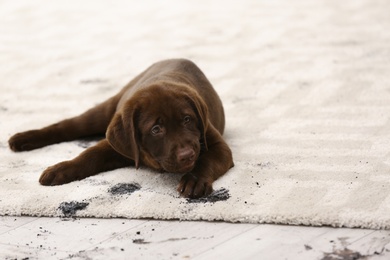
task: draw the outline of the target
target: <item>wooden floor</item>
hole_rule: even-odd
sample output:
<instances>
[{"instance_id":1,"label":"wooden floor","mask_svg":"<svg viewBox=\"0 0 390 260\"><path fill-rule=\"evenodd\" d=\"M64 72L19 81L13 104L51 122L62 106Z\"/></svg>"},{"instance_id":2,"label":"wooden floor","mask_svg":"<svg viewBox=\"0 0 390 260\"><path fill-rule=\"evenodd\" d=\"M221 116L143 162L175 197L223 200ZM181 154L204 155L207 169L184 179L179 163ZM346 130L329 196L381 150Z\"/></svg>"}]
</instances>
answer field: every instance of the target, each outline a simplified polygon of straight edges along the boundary
<instances>
[{"instance_id":1,"label":"wooden floor","mask_svg":"<svg viewBox=\"0 0 390 260\"><path fill-rule=\"evenodd\" d=\"M19 217L0 217L0 259L135 259L327 259L390 259L390 231L381 231L358 229L347 229L323 227L307 227L272 225L239 224L207 222L194 222L112 219L74 219Z\"/></svg>"}]
</instances>

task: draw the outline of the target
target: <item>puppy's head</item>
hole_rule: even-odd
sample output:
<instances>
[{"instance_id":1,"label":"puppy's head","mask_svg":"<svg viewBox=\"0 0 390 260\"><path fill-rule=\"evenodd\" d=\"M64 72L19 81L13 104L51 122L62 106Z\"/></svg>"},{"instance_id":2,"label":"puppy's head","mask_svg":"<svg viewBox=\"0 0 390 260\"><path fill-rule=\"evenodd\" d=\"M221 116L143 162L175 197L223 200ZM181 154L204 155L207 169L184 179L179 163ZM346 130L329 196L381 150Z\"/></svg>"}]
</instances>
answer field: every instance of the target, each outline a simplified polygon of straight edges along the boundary
<instances>
[{"instance_id":1,"label":"puppy's head","mask_svg":"<svg viewBox=\"0 0 390 260\"><path fill-rule=\"evenodd\" d=\"M132 98L128 100L121 111L115 115L108 128L106 135L108 141L115 150L125 156L134 160L138 169L140 161L147 166L157 170L178 173L184 173L189 172L194 168L196 160L199 156L201 149L207 149L207 145L205 136L208 120L207 116L208 114L207 108L202 98L198 95L196 91L186 86L178 86L158 85L139 90L134 94Z\"/></svg>"}]
</instances>

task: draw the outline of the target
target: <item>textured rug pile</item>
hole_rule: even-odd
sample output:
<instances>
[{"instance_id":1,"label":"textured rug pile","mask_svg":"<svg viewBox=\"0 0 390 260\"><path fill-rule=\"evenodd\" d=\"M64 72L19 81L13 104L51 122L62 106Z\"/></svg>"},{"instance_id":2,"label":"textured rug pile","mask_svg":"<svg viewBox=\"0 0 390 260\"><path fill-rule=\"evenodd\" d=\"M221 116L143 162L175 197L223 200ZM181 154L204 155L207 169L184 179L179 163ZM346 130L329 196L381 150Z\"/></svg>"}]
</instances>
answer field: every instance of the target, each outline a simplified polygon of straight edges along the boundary
<instances>
[{"instance_id":1,"label":"textured rug pile","mask_svg":"<svg viewBox=\"0 0 390 260\"><path fill-rule=\"evenodd\" d=\"M0 5L0 215L15 215L81 217L113 217L224 221L256 223L278 223L300 225L323 225L390 229L390 3L386 1L270 1L167 1L117 2L97 1L18 1L4 0ZM188 200L177 195L176 188L180 175L156 173L144 168L137 170L133 168L118 169L63 186L49 187L40 186L37 179L47 166L76 156L97 140L83 140L53 145L30 152L14 153L9 150L7 140L14 133L44 126L78 114L113 95L134 76L158 60L179 57L191 59L204 71L223 100L227 121L225 137L233 152L235 167L213 184L215 191L210 197L198 200Z\"/></svg>"}]
</instances>

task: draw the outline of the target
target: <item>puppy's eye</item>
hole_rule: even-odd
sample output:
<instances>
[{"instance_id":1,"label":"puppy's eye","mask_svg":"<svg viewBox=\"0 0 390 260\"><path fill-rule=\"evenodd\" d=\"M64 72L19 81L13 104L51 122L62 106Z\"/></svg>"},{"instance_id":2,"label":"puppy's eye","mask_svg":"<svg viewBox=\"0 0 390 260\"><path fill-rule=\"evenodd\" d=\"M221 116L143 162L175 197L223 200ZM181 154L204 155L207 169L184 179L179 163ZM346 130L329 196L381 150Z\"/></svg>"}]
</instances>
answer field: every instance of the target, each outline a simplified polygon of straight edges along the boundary
<instances>
[{"instance_id":1,"label":"puppy's eye","mask_svg":"<svg viewBox=\"0 0 390 260\"><path fill-rule=\"evenodd\" d=\"M184 117L184 124L187 124L191 122L191 117L187 115L187 116Z\"/></svg>"},{"instance_id":2,"label":"puppy's eye","mask_svg":"<svg viewBox=\"0 0 390 260\"><path fill-rule=\"evenodd\" d=\"M162 130L160 125L156 125L152 127L151 130L151 134L156 135L160 133L161 133Z\"/></svg>"}]
</instances>

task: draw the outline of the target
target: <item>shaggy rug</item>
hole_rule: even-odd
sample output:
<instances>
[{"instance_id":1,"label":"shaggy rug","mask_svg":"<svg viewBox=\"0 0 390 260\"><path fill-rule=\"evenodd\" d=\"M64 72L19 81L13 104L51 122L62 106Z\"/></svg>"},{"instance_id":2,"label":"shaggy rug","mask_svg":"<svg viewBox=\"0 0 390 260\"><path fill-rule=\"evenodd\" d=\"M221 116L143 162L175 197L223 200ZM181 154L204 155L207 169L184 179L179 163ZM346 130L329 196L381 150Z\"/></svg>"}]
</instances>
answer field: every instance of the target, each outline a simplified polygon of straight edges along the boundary
<instances>
[{"instance_id":1,"label":"shaggy rug","mask_svg":"<svg viewBox=\"0 0 390 260\"><path fill-rule=\"evenodd\" d=\"M390 229L390 15L390 2L365 0L349 1L221 1L144 1L140 2L116 1L19 1L3 0L0 4L0 214L18 216L111 217L197 220L305 225L322 225ZM198 64L212 82L224 103L227 120L225 138L233 151L235 167L214 183L214 193L209 197L197 200L180 199L176 190L180 175L155 173L147 169L124 168L108 172L63 186L49 187L40 186L37 179L45 168L60 161L71 159L97 141L92 139L57 144L29 152L14 153L9 150L7 140L14 133L44 126L78 114L113 95L133 77L155 61L178 57L189 58Z\"/></svg>"}]
</instances>

